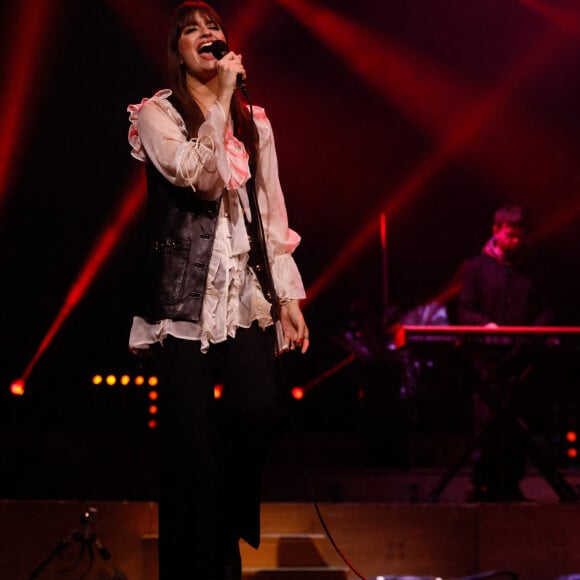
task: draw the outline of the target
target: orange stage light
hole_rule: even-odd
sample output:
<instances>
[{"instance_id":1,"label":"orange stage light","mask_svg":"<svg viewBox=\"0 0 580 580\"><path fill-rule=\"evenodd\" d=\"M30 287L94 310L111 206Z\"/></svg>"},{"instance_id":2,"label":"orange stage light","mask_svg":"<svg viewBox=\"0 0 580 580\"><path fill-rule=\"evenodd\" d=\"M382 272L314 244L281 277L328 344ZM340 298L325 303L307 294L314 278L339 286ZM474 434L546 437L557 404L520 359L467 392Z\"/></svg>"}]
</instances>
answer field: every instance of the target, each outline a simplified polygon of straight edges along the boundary
<instances>
[{"instance_id":1,"label":"orange stage light","mask_svg":"<svg viewBox=\"0 0 580 580\"><path fill-rule=\"evenodd\" d=\"M292 389L292 394L295 399L302 398L307 392L355 360L356 360L356 355L350 354L332 367L324 372L314 379L303 385ZM299 396L295 396L295 391Z\"/></svg>"},{"instance_id":2,"label":"orange stage light","mask_svg":"<svg viewBox=\"0 0 580 580\"><path fill-rule=\"evenodd\" d=\"M294 387L291 391L292 397L296 400L302 400L304 396L304 389L300 387Z\"/></svg>"},{"instance_id":3,"label":"orange stage light","mask_svg":"<svg viewBox=\"0 0 580 580\"><path fill-rule=\"evenodd\" d=\"M61 327L72 311L85 294L104 264L116 247L129 225L139 213L145 199L145 178L143 170L135 174L133 182L126 192L114 217L101 233L83 267L70 289L62 307L22 375L23 380L27 379L38 361L50 344Z\"/></svg>"},{"instance_id":4,"label":"orange stage light","mask_svg":"<svg viewBox=\"0 0 580 580\"><path fill-rule=\"evenodd\" d=\"M26 382L21 379L20 379L13 381L10 387L10 391L12 395L17 396L23 396L25 392L25 383Z\"/></svg>"}]
</instances>

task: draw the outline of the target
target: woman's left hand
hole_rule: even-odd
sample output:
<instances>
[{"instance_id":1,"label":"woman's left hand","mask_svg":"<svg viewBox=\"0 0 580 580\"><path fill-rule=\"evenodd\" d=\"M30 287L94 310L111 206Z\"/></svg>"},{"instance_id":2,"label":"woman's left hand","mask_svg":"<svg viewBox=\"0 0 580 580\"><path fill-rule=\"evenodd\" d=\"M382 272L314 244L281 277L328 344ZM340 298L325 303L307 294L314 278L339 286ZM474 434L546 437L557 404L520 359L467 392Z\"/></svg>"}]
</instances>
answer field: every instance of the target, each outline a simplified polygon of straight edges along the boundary
<instances>
[{"instance_id":1,"label":"woman's left hand","mask_svg":"<svg viewBox=\"0 0 580 580\"><path fill-rule=\"evenodd\" d=\"M299 347L303 355L309 347L309 332L300 307L299 300L293 299L281 307L281 319L285 340L286 338L290 350L294 350Z\"/></svg>"}]
</instances>

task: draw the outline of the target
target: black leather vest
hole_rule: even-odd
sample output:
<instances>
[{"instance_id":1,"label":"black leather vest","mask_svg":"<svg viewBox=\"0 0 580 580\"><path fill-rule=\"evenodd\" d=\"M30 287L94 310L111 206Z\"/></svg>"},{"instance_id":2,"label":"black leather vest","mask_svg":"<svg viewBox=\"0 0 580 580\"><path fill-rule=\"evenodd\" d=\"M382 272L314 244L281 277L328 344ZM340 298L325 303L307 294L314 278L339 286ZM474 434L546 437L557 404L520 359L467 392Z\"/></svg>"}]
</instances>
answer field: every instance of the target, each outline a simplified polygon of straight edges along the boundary
<instances>
[{"instance_id":1,"label":"black leather vest","mask_svg":"<svg viewBox=\"0 0 580 580\"><path fill-rule=\"evenodd\" d=\"M150 322L168 319L197 322L200 318L219 209L220 200L208 201L198 198L190 187L176 187L166 180L150 162L146 164L148 204L147 209L147 244L145 274L142 288L141 315Z\"/></svg>"}]
</instances>

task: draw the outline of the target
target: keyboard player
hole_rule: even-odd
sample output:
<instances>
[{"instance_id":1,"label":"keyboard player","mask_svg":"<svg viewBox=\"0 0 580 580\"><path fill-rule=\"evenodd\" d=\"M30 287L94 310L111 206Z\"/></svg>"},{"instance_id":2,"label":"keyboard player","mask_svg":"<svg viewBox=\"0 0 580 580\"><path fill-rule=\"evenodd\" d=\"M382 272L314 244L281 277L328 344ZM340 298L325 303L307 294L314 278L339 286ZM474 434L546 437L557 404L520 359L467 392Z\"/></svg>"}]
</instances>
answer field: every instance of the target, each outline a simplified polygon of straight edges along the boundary
<instances>
[{"instance_id":1,"label":"keyboard player","mask_svg":"<svg viewBox=\"0 0 580 580\"><path fill-rule=\"evenodd\" d=\"M533 277L526 269L527 231L522 208L516 205L507 205L495 211L491 237L485 244L480 254L466 261L463 268L461 288L457 311L458 323L464 325L479 325L487 327L541 325L551 324L552 313L542 305L543 300ZM502 421L501 405L510 405L519 385L530 369L531 361L524 351L516 346L506 352L505 348L473 350L473 361L480 381L474 392L474 427L478 433L489 423L489 427L481 441L474 463L472 478L473 489L467 498L473 501L518 501L525 500L519 486L525 474L526 455L521 435L508 421Z\"/></svg>"}]
</instances>

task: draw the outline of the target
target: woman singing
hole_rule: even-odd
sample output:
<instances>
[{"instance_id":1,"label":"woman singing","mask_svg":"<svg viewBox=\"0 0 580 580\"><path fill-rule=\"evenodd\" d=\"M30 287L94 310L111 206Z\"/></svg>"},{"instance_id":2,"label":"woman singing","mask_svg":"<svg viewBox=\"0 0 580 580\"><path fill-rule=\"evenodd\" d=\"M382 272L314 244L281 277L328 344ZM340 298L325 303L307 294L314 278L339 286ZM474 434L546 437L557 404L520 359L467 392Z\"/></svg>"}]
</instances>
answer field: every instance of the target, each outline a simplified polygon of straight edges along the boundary
<instances>
[{"instance_id":1,"label":"woman singing","mask_svg":"<svg viewBox=\"0 0 580 580\"><path fill-rule=\"evenodd\" d=\"M275 354L284 346L306 352L309 344L308 331L298 302L305 297L302 280L292 255L301 238L288 227L284 198L280 187L272 128L263 108L250 107L237 87L246 74L241 55L227 49L215 57L211 50L217 40L228 44L219 16L204 2L183 2L176 11L169 32L169 88L128 108L131 124L128 138L135 158L145 163L148 193L146 274L141 284L142 298L131 328L129 346L134 353L148 348L157 358L161 380L160 397L161 478L159 504L159 556L161 580L232 580L241 578L239 537L255 547L259 544L261 466L273 421L279 387ZM273 288L264 288L262 267L251 261L258 242L254 233L260 222ZM214 399L214 384L223 383L223 396L218 402ZM275 338L276 312L283 337ZM250 200L254 192L258 205L258 216Z\"/></svg>"}]
</instances>

